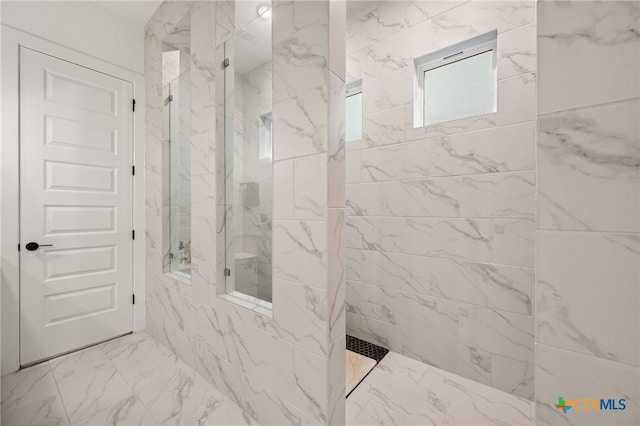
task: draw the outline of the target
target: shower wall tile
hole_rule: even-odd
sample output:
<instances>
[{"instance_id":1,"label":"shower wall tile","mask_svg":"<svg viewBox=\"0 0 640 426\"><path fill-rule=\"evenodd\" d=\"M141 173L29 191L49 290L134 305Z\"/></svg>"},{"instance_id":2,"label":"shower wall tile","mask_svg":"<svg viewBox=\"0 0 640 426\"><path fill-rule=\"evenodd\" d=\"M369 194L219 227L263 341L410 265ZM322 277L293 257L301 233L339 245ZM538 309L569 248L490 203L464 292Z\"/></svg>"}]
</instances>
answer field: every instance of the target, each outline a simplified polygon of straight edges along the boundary
<instances>
[{"instance_id":1,"label":"shower wall tile","mask_svg":"<svg viewBox=\"0 0 640 426\"><path fill-rule=\"evenodd\" d=\"M536 10L536 2L532 0L517 1L470 1L446 12L438 15L431 19L432 25L432 34L433 50L446 47L492 30L502 33L535 22Z\"/></svg>"},{"instance_id":2,"label":"shower wall tile","mask_svg":"<svg viewBox=\"0 0 640 426\"><path fill-rule=\"evenodd\" d=\"M346 53L350 54L399 32L406 28L404 5L396 4L389 2L382 1L371 4L359 9L348 17L347 28Z\"/></svg>"},{"instance_id":3,"label":"shower wall tile","mask_svg":"<svg viewBox=\"0 0 640 426\"><path fill-rule=\"evenodd\" d=\"M526 315L533 315L533 299L534 269L530 268L492 264L468 262L460 262L450 267L455 269L455 281L457 296L459 301L504 311Z\"/></svg>"},{"instance_id":4,"label":"shower wall tile","mask_svg":"<svg viewBox=\"0 0 640 426\"><path fill-rule=\"evenodd\" d=\"M535 74L521 74L517 76L498 81L497 86L497 100L498 110L496 116L496 123L498 126L530 121L536 120L536 91Z\"/></svg>"},{"instance_id":5,"label":"shower wall tile","mask_svg":"<svg viewBox=\"0 0 640 426\"><path fill-rule=\"evenodd\" d=\"M327 424L328 400L327 384L328 378L328 365L326 357L316 355L300 348L295 348L293 362L294 370L295 392L294 399L295 405L302 411L306 413L315 420L316 424ZM325 386L318 386L319 382Z\"/></svg>"},{"instance_id":6,"label":"shower wall tile","mask_svg":"<svg viewBox=\"0 0 640 426\"><path fill-rule=\"evenodd\" d=\"M324 153L316 155L302 157L294 159L294 215L296 219L307 220L316 220L326 218L327 210L327 155Z\"/></svg>"},{"instance_id":7,"label":"shower wall tile","mask_svg":"<svg viewBox=\"0 0 640 426\"><path fill-rule=\"evenodd\" d=\"M497 78L500 80L522 74L536 71L536 24L520 27L510 31L499 34L497 38L498 53L497 62Z\"/></svg>"},{"instance_id":8,"label":"shower wall tile","mask_svg":"<svg viewBox=\"0 0 640 426\"><path fill-rule=\"evenodd\" d=\"M403 341L402 354L442 369L452 372L485 384L490 385L492 378L492 353L458 343L449 339L444 339L416 331L406 330L403 334Z\"/></svg>"},{"instance_id":9,"label":"shower wall tile","mask_svg":"<svg viewBox=\"0 0 640 426\"><path fill-rule=\"evenodd\" d=\"M637 118L640 114L640 101L635 100L561 112L541 116L539 123L538 156L540 173L539 184L539 206L540 228L547 229L584 230L600 231L640 232L640 147L640 128L637 124Z\"/></svg>"},{"instance_id":10,"label":"shower wall tile","mask_svg":"<svg viewBox=\"0 0 640 426\"><path fill-rule=\"evenodd\" d=\"M507 392L530 400L534 400L534 363L522 362L494 354L492 357L492 385L497 388Z\"/></svg>"},{"instance_id":11,"label":"shower wall tile","mask_svg":"<svg viewBox=\"0 0 640 426\"><path fill-rule=\"evenodd\" d=\"M346 243L348 248L356 248L398 253L472 260L489 262L492 258L493 224L491 220L483 219L474 220L470 219L400 218L368 218L352 216L347 218L346 227Z\"/></svg>"},{"instance_id":12,"label":"shower wall tile","mask_svg":"<svg viewBox=\"0 0 640 426\"><path fill-rule=\"evenodd\" d=\"M293 221L275 220L273 231L273 247L274 277L306 284L319 288L327 289L327 223L320 221Z\"/></svg>"},{"instance_id":13,"label":"shower wall tile","mask_svg":"<svg viewBox=\"0 0 640 426\"><path fill-rule=\"evenodd\" d=\"M545 425L568 425L575 424L595 426L602 425L620 426L640 423L640 412L638 408L640 391L640 369L636 366L632 366L544 345L536 345L535 375L536 379L536 424ZM571 410L570 417L553 407L554 403L561 394L566 399L585 397L613 399L617 401L621 398L626 399L626 410L612 412L605 410Z\"/></svg>"},{"instance_id":14,"label":"shower wall tile","mask_svg":"<svg viewBox=\"0 0 640 426\"><path fill-rule=\"evenodd\" d=\"M386 74L378 78L363 80L363 114L367 115L403 106L411 101L412 97L412 76L410 67L406 67Z\"/></svg>"},{"instance_id":15,"label":"shower wall tile","mask_svg":"<svg viewBox=\"0 0 640 426\"><path fill-rule=\"evenodd\" d=\"M389 349L398 352L402 352L402 334L403 330L401 327L393 325L387 322L373 319L348 312L346 314L346 330L347 334L353 336Z\"/></svg>"},{"instance_id":16,"label":"shower wall tile","mask_svg":"<svg viewBox=\"0 0 640 426\"><path fill-rule=\"evenodd\" d=\"M539 265L537 299L537 342L593 356L640 367L640 346L628 343L637 342L640 331L639 315L640 309L640 290L638 286L640 279L640 236L636 234L616 234L581 232L570 233L540 230L538 246ZM607 315L593 315L605 311ZM557 258L564 258L558 263ZM563 255L571 252L571 256Z\"/></svg>"},{"instance_id":17,"label":"shower wall tile","mask_svg":"<svg viewBox=\"0 0 640 426\"><path fill-rule=\"evenodd\" d=\"M464 217L487 217L510 218L535 218L535 203L536 179L534 170L525 172L503 173L465 176L462 180L460 196L460 214Z\"/></svg>"},{"instance_id":18,"label":"shower wall tile","mask_svg":"<svg viewBox=\"0 0 640 426\"><path fill-rule=\"evenodd\" d=\"M543 114L640 97L640 81L637 77L640 70L640 51L638 47L638 32L640 28L640 5L636 2L619 1L595 3L574 1L569 3L552 1L539 3L539 14L545 18L540 20L538 28L539 68L539 113ZM592 28L588 35L584 36L584 28Z\"/></svg>"},{"instance_id":19,"label":"shower wall tile","mask_svg":"<svg viewBox=\"0 0 640 426\"><path fill-rule=\"evenodd\" d=\"M274 305L281 307L274 312L274 321L280 331L281 336L286 340L316 354L326 354L328 350L325 339L327 324L327 291L289 281L275 278L273 283L274 289ZM308 311L312 315L306 314Z\"/></svg>"},{"instance_id":20,"label":"shower wall tile","mask_svg":"<svg viewBox=\"0 0 640 426\"><path fill-rule=\"evenodd\" d=\"M371 284L382 287L452 300L457 300L457 265L454 260L448 259L391 253L372 250L349 249L346 252L346 274L347 280ZM347 306L351 305L353 309L358 309L357 299L347 296Z\"/></svg>"},{"instance_id":21,"label":"shower wall tile","mask_svg":"<svg viewBox=\"0 0 640 426\"><path fill-rule=\"evenodd\" d=\"M294 219L294 160L282 160L274 163L273 169L274 177L274 198L280 202L274 204L274 215L275 219Z\"/></svg>"},{"instance_id":22,"label":"shower wall tile","mask_svg":"<svg viewBox=\"0 0 640 426\"><path fill-rule=\"evenodd\" d=\"M461 178L437 178L433 179L424 179L369 183L353 184L347 185L347 191L348 199L347 210L350 215L359 216L391 216L458 217L460 212L459 196L461 182Z\"/></svg>"},{"instance_id":23,"label":"shower wall tile","mask_svg":"<svg viewBox=\"0 0 640 426\"><path fill-rule=\"evenodd\" d=\"M493 236L494 240L494 256L493 260L495 263L502 264L533 267L535 260L535 243L534 239L535 233L535 221L527 219L495 219Z\"/></svg>"},{"instance_id":24,"label":"shower wall tile","mask_svg":"<svg viewBox=\"0 0 640 426\"><path fill-rule=\"evenodd\" d=\"M639 349L640 339L638 298L640 238L640 186L638 159L640 132L637 123L639 108L640 8L636 2L553 2L540 2L538 37L538 198L536 315L536 419L541 424L568 424L569 419L549 405L548 401L560 395L602 395L607 398L626 399L627 409L613 414L606 411L576 411L570 421L581 424L634 424L640 421Z\"/></svg>"},{"instance_id":25,"label":"shower wall tile","mask_svg":"<svg viewBox=\"0 0 640 426\"><path fill-rule=\"evenodd\" d=\"M327 148L328 121L326 109L327 109L327 86L320 86L274 104L273 120L274 132L279 143L274 144L274 161L326 152ZM274 75L277 74L274 63Z\"/></svg>"},{"instance_id":26,"label":"shower wall tile","mask_svg":"<svg viewBox=\"0 0 640 426\"><path fill-rule=\"evenodd\" d=\"M347 144L347 149L352 150L361 149L404 142L405 138L404 119L405 121L405 106L401 106L390 110L363 116L363 136L361 140L356 141L352 141Z\"/></svg>"},{"instance_id":27,"label":"shower wall tile","mask_svg":"<svg viewBox=\"0 0 640 426\"><path fill-rule=\"evenodd\" d=\"M533 353L534 325L532 316L508 313L489 308L470 305L460 304L460 342L464 344L488 351L492 353L528 362L533 362Z\"/></svg>"}]
</instances>

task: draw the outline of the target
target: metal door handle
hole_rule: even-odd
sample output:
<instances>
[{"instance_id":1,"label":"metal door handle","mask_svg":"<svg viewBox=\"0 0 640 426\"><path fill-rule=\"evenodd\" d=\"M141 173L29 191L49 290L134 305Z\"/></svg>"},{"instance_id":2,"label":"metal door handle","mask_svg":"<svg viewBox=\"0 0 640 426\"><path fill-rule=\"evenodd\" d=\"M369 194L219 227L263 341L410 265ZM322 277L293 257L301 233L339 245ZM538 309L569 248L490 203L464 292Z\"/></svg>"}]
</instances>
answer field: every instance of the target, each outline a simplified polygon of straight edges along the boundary
<instances>
[{"instance_id":1,"label":"metal door handle","mask_svg":"<svg viewBox=\"0 0 640 426\"><path fill-rule=\"evenodd\" d=\"M43 244L41 245L36 242L30 242L26 244L25 248L30 251L34 251L38 249L40 247L51 247L54 245L52 244Z\"/></svg>"}]
</instances>

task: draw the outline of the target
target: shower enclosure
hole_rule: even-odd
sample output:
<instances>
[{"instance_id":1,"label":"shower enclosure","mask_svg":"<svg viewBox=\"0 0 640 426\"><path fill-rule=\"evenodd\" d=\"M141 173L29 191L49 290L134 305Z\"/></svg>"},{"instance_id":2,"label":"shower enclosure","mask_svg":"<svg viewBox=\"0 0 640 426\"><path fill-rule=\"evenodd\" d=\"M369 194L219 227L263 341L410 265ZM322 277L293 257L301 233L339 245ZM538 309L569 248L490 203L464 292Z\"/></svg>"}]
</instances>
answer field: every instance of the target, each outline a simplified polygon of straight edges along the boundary
<instances>
[{"instance_id":1,"label":"shower enclosure","mask_svg":"<svg viewBox=\"0 0 640 426\"><path fill-rule=\"evenodd\" d=\"M224 165L225 175L224 189L225 217L225 288L227 294L258 303L272 301L272 212L273 208L272 109L271 21L262 17L258 17L239 31L225 43L224 79L225 91Z\"/></svg>"},{"instance_id":2,"label":"shower enclosure","mask_svg":"<svg viewBox=\"0 0 640 426\"><path fill-rule=\"evenodd\" d=\"M163 156L163 237L164 257L163 262L164 272L173 274L178 278L189 280L191 273L191 138L190 113L190 39L189 22L181 22L174 31L166 37L163 43Z\"/></svg>"}]
</instances>

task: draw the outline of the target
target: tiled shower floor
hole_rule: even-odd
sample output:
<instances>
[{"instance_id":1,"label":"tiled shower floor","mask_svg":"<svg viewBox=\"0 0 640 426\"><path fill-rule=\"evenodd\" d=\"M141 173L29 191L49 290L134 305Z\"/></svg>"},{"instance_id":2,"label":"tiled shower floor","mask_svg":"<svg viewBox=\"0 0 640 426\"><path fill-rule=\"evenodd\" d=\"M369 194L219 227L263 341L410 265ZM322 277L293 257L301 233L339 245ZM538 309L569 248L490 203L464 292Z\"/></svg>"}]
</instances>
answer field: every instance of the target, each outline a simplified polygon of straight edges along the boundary
<instances>
[{"instance_id":1,"label":"tiled shower floor","mask_svg":"<svg viewBox=\"0 0 640 426\"><path fill-rule=\"evenodd\" d=\"M176 357L143 333L137 333L2 377L2 426L45 425L216 425L247 425L240 409ZM531 403L521 399L390 352L353 392L347 400L347 425L487 425L491 424L530 425Z\"/></svg>"}]
</instances>

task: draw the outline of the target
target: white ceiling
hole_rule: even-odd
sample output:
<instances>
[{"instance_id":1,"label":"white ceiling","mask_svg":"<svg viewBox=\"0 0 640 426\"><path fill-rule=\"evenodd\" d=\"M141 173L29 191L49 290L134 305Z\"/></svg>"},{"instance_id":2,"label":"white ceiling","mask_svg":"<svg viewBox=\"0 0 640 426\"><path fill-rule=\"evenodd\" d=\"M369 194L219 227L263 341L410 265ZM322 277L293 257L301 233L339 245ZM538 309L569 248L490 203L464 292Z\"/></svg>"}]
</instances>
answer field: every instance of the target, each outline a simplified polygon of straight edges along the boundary
<instances>
[{"instance_id":1,"label":"white ceiling","mask_svg":"<svg viewBox=\"0 0 640 426\"><path fill-rule=\"evenodd\" d=\"M143 27L159 7L163 0L97 0L91 0L103 7L107 9L113 13L122 17L139 26Z\"/></svg>"}]
</instances>

